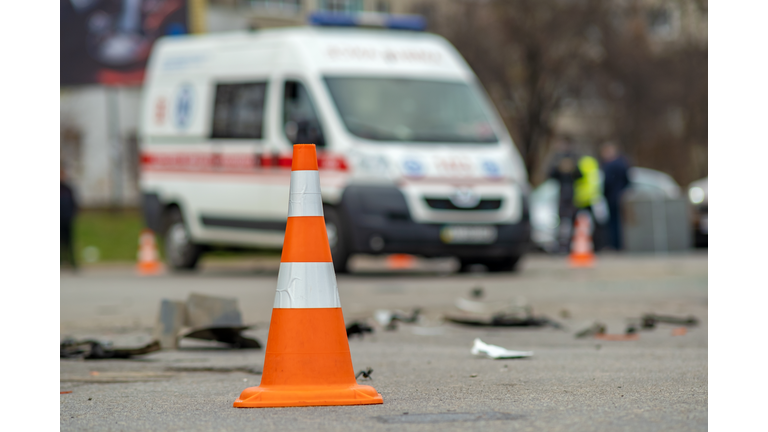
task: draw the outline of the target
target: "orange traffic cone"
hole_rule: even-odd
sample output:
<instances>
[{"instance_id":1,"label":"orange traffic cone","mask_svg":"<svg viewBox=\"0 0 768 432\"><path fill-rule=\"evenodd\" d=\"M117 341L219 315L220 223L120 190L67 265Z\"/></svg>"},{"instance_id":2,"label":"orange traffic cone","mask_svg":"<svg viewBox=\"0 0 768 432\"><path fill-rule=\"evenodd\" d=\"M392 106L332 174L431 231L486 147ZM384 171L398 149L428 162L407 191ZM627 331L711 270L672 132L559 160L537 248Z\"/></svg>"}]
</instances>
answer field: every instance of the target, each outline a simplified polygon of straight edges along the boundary
<instances>
[{"instance_id":1,"label":"orange traffic cone","mask_svg":"<svg viewBox=\"0 0 768 432\"><path fill-rule=\"evenodd\" d=\"M410 269L414 267L415 263L415 258L413 255L405 254L392 254L387 257L387 267L390 269Z\"/></svg>"},{"instance_id":2,"label":"orange traffic cone","mask_svg":"<svg viewBox=\"0 0 768 432\"><path fill-rule=\"evenodd\" d=\"M277 290L271 319L261 382L259 386L245 389L234 403L234 407L275 407L382 404L383 398L373 387L358 385L355 378L325 225L320 188L315 144L296 144L293 152L288 217L277 284Z\"/></svg>"},{"instance_id":3,"label":"orange traffic cone","mask_svg":"<svg viewBox=\"0 0 768 432\"><path fill-rule=\"evenodd\" d=\"M141 232L139 238L138 262L137 267L139 275L152 275L160 273L160 265L158 252L156 244L154 232L152 230L144 228Z\"/></svg>"},{"instance_id":4,"label":"orange traffic cone","mask_svg":"<svg viewBox=\"0 0 768 432\"><path fill-rule=\"evenodd\" d=\"M593 248L591 236L591 220L589 215L584 212L580 212L576 218L575 230L573 235L570 259L571 267L593 267L595 259Z\"/></svg>"}]
</instances>

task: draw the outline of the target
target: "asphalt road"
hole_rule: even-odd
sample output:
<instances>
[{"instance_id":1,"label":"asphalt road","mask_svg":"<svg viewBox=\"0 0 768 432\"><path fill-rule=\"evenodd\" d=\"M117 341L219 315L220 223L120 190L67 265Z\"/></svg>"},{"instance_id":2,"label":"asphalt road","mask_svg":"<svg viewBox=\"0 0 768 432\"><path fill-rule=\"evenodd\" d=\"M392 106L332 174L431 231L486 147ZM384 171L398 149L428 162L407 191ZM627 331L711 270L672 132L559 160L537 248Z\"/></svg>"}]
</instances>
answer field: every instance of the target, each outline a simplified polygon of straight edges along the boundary
<instances>
[{"instance_id":1,"label":"asphalt road","mask_svg":"<svg viewBox=\"0 0 768 432\"><path fill-rule=\"evenodd\" d=\"M61 430L198 430L203 431L280 430L552 430L703 430L707 428L707 255L699 253L664 256L601 256L595 269L570 269L563 257L530 256L519 274L451 274L454 263L447 261L418 262L415 270L388 272L382 260L360 258L355 265L361 273L337 277L345 321L366 319L377 328L375 334L349 341L355 370L371 367L373 380L358 382L373 385L383 396L385 404L369 406L253 409L232 409L232 404L243 388L258 385L264 350L224 350L212 344L185 342L181 350L152 353L139 360L61 361L61 390L73 392L60 395ZM265 343L277 277L277 261L269 259L249 259L236 262L206 262L200 274L138 277L129 266L95 267L74 275L61 273L61 337L97 337L122 345L147 343L163 298L185 300L190 292L238 298L244 321L257 327L248 333ZM485 291L482 300L499 304L513 302L529 304L537 315L545 315L563 324L565 328L472 328L443 322L442 315L456 311L455 300L479 285ZM628 319L649 313L697 316L702 323L681 336L672 336L673 325L660 325L654 330L641 332L638 341L612 341L574 338L575 333L597 321L607 324L609 333L624 333ZM471 356L472 341L476 338L504 347L535 352L531 359L495 360ZM420 322L400 325L396 331L384 331L372 318L376 309L399 309L407 312L418 306L424 309Z\"/></svg>"}]
</instances>

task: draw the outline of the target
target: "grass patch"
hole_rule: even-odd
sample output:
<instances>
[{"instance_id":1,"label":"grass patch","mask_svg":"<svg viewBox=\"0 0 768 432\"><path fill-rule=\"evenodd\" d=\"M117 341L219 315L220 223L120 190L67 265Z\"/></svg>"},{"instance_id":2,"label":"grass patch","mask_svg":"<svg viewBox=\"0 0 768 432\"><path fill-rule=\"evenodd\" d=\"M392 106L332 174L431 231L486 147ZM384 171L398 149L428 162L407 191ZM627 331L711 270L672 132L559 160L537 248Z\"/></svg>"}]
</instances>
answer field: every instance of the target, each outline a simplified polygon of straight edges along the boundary
<instances>
[{"instance_id":1,"label":"grass patch","mask_svg":"<svg viewBox=\"0 0 768 432\"><path fill-rule=\"evenodd\" d=\"M77 259L79 264L87 264L94 261L89 261L85 258L90 254L92 259L94 247L98 252L98 262L111 261L135 262L137 258L139 234L144 227L143 217L140 211L128 209L119 211L97 210L85 210L80 212L76 218L74 230L74 246ZM280 256L280 251L248 249L244 250L225 250L208 250L203 257L222 258L229 258L255 256ZM158 238L158 249L162 260L163 252L162 239Z\"/></svg>"},{"instance_id":2,"label":"grass patch","mask_svg":"<svg viewBox=\"0 0 768 432\"><path fill-rule=\"evenodd\" d=\"M74 233L74 240L75 252L80 263L89 263L85 258L89 252L83 253L86 248L96 248L98 252L98 261L136 261L137 257L139 234L144 227L142 214L137 210L102 211L92 210L84 210L78 214L75 222Z\"/></svg>"}]
</instances>

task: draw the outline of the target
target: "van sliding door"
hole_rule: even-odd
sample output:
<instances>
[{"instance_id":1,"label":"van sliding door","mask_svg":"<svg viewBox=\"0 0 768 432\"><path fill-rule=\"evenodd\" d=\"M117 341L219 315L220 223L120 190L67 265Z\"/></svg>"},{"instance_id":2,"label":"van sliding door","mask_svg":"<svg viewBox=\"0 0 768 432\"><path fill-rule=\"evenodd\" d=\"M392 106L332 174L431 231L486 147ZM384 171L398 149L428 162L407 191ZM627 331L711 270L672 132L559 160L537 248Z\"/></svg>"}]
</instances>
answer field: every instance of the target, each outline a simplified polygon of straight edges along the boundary
<instances>
[{"instance_id":1,"label":"van sliding door","mask_svg":"<svg viewBox=\"0 0 768 432\"><path fill-rule=\"evenodd\" d=\"M268 85L266 81L216 83L211 132L211 139L214 144L214 163L217 173L216 178L206 185L208 198L200 213L200 220L204 229L213 238L241 244L278 244L282 241L285 213L270 194L270 180L264 177L265 172L260 163L260 157L263 153L265 133L265 106Z\"/></svg>"}]
</instances>

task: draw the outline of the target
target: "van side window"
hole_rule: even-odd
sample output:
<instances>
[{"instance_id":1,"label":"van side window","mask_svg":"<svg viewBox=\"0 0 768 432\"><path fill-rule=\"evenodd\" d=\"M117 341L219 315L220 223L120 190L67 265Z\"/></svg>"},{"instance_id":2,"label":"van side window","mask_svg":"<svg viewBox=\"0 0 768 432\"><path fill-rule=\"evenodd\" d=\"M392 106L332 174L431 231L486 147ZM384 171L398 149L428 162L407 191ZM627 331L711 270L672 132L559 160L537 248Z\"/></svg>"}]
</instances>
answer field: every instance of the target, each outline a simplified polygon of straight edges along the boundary
<instances>
[{"instance_id":1,"label":"van side window","mask_svg":"<svg viewBox=\"0 0 768 432\"><path fill-rule=\"evenodd\" d=\"M262 139L263 133L264 103L267 83L254 83L218 84L216 89L213 119L212 138L251 139Z\"/></svg>"},{"instance_id":2,"label":"van side window","mask_svg":"<svg viewBox=\"0 0 768 432\"><path fill-rule=\"evenodd\" d=\"M283 122L284 132L289 141L294 144L314 144L318 147L326 146L321 126L308 92L302 83L295 81L286 81L284 88Z\"/></svg>"}]
</instances>

